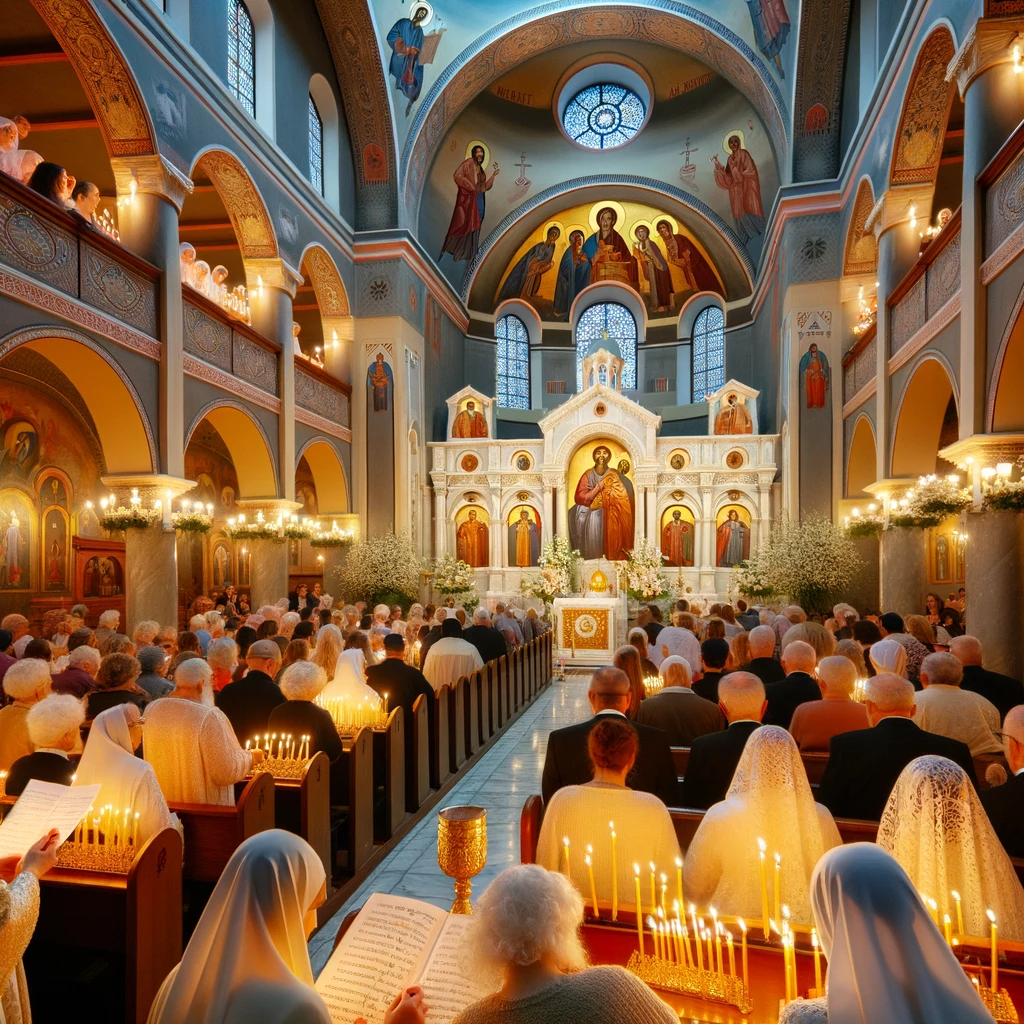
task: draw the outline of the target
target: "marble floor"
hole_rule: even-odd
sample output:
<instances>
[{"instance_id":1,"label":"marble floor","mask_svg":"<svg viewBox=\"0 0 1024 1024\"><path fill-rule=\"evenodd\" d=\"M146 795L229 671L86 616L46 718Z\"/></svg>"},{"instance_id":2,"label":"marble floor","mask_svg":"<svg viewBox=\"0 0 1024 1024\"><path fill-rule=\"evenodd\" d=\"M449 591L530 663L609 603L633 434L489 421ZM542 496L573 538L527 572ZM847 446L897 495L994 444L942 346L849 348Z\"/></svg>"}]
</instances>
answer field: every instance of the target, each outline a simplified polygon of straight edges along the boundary
<instances>
[{"instance_id":1,"label":"marble floor","mask_svg":"<svg viewBox=\"0 0 1024 1024\"><path fill-rule=\"evenodd\" d=\"M474 892L480 892L506 867L519 863L519 820L525 797L541 792L541 779L549 732L589 718L587 691L590 672L567 675L566 681L552 683L448 794L445 805L480 805L487 808L488 854L486 869L473 880ZM328 959L338 927L350 911L361 906L373 891L421 899L447 909L454 898L452 880L440 872L436 858L437 816L432 812L403 840L329 922L313 937L309 948L315 976L320 972Z\"/></svg>"}]
</instances>

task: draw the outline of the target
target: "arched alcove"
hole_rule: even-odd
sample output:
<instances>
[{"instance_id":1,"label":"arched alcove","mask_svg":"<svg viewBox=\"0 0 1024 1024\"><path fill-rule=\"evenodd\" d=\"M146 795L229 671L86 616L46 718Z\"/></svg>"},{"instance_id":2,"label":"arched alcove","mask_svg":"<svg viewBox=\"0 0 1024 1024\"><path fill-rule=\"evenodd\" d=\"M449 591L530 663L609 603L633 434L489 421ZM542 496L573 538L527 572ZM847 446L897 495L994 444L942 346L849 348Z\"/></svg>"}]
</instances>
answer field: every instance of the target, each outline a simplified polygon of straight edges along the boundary
<instances>
[{"instance_id":1,"label":"arched alcove","mask_svg":"<svg viewBox=\"0 0 1024 1024\"><path fill-rule=\"evenodd\" d=\"M348 513L349 509L348 487L343 466L336 450L328 441L321 439L314 439L305 445L299 454L299 461L305 459L315 483L318 513L325 516Z\"/></svg>"},{"instance_id":2,"label":"arched alcove","mask_svg":"<svg viewBox=\"0 0 1024 1024\"><path fill-rule=\"evenodd\" d=\"M186 436L186 463L188 459L188 449L195 437L212 446L218 437L237 475L238 491L236 497L247 500L278 497L278 487L275 461L268 438L251 414L241 406L227 402L218 402L204 408L190 427Z\"/></svg>"},{"instance_id":3,"label":"arched alcove","mask_svg":"<svg viewBox=\"0 0 1024 1024\"><path fill-rule=\"evenodd\" d=\"M951 404L954 418L956 414L956 398L952 374L944 362L934 355L928 355L921 360L913 371L901 396L893 433L891 471L892 477L915 477L935 473L940 466L938 452L942 445L944 426L949 418Z\"/></svg>"},{"instance_id":4,"label":"arched alcove","mask_svg":"<svg viewBox=\"0 0 1024 1024\"><path fill-rule=\"evenodd\" d=\"M847 460L846 477L846 496L852 498L859 497L867 494L866 487L877 479L876 440L870 420L866 415L860 415L854 426Z\"/></svg>"}]
</instances>

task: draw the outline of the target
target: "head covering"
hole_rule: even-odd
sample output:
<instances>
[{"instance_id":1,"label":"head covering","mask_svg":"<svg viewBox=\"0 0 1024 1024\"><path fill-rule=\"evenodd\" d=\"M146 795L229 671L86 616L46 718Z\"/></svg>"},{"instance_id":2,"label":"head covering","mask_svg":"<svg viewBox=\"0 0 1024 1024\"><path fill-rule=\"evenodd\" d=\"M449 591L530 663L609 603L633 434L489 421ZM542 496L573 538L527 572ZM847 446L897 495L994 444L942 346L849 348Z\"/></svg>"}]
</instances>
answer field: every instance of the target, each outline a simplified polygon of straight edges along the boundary
<instances>
[{"instance_id":1,"label":"head covering","mask_svg":"<svg viewBox=\"0 0 1024 1024\"><path fill-rule=\"evenodd\" d=\"M687 671L687 676L692 676L692 669L688 661L683 657L676 655L671 655L663 660L659 669L660 676L664 680L666 676L666 672L669 667L676 664L680 664L685 666Z\"/></svg>"},{"instance_id":2,"label":"head covering","mask_svg":"<svg viewBox=\"0 0 1024 1024\"><path fill-rule=\"evenodd\" d=\"M887 638L873 644L869 650L869 658L877 673L889 672L907 678L905 649L899 642Z\"/></svg>"},{"instance_id":3,"label":"head covering","mask_svg":"<svg viewBox=\"0 0 1024 1024\"><path fill-rule=\"evenodd\" d=\"M330 1014L315 989L303 921L325 883L324 867L313 849L301 838L283 830L273 829L252 836L238 847L222 874L180 962L163 983L149 1016L149 1024L238 1024L257 1019L263 1024L278 1024L298 1020L319 1024L330 1024Z\"/></svg>"},{"instance_id":4,"label":"head covering","mask_svg":"<svg viewBox=\"0 0 1024 1024\"><path fill-rule=\"evenodd\" d=\"M380 701L380 696L365 681L365 656L360 648L351 648L341 652L336 665L333 678L323 690L321 696L325 699L343 698L350 701L359 702L367 700L375 707Z\"/></svg>"},{"instance_id":5,"label":"head covering","mask_svg":"<svg viewBox=\"0 0 1024 1024\"><path fill-rule=\"evenodd\" d=\"M959 892L965 930L972 935L987 935L989 925L985 911L993 910L1001 936L1014 941L1024 940L1024 891L971 783L963 769L948 759L933 755L916 758L900 774L882 815L876 842L894 856L907 873L918 893L937 902L940 919L948 912L955 921L955 903L950 892Z\"/></svg>"},{"instance_id":6,"label":"head covering","mask_svg":"<svg viewBox=\"0 0 1024 1024\"><path fill-rule=\"evenodd\" d=\"M828 963L827 1002L829 1024L858 1024L881 1021L894 1024L992 1024L992 1018L928 914L912 882L896 861L875 844L859 843L836 848L823 855L812 877L811 896L814 919Z\"/></svg>"}]
</instances>

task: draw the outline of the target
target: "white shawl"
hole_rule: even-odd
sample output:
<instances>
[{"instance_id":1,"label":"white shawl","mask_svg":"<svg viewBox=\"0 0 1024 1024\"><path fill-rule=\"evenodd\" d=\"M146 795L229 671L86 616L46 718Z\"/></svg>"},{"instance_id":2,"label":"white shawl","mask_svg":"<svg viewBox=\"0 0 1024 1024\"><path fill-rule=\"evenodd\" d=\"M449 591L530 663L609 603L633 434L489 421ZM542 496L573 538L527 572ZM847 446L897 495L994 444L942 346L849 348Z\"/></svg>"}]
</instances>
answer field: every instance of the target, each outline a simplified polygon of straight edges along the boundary
<instances>
[{"instance_id":1,"label":"white shawl","mask_svg":"<svg viewBox=\"0 0 1024 1024\"><path fill-rule=\"evenodd\" d=\"M375 708L380 700L379 696L365 681L365 656L360 648L352 648L342 652L338 659L333 678L324 688L320 696L324 699L343 699L358 704L368 699Z\"/></svg>"}]
</instances>

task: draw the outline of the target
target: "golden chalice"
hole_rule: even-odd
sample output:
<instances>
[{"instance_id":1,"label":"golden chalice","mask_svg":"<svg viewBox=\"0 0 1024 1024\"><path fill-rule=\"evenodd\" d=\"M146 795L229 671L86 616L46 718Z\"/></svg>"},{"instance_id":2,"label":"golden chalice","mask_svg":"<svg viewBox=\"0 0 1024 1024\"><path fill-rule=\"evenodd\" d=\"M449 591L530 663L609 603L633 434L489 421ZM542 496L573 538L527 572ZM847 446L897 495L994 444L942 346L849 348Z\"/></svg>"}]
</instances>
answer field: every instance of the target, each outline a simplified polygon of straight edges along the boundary
<instances>
[{"instance_id":1,"label":"golden chalice","mask_svg":"<svg viewBox=\"0 0 1024 1024\"><path fill-rule=\"evenodd\" d=\"M454 879L455 899L450 912L454 914L471 914L471 879L485 867L487 858L486 808L473 806L453 806L438 811L438 863L443 872Z\"/></svg>"}]
</instances>

